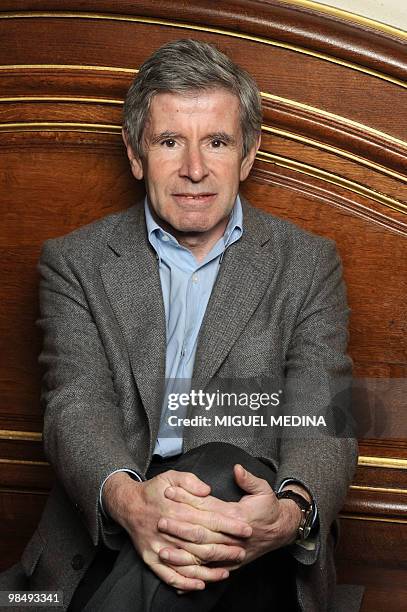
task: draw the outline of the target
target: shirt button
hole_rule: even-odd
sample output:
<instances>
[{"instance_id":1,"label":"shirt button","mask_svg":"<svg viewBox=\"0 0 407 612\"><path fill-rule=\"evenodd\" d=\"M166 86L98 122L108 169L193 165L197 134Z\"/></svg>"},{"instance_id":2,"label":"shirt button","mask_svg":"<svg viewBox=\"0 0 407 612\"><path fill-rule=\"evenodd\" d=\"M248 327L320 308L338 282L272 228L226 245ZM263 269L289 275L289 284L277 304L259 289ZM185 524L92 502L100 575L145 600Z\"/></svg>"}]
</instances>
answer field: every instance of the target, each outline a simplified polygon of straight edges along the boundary
<instances>
[{"instance_id":1,"label":"shirt button","mask_svg":"<svg viewBox=\"0 0 407 612\"><path fill-rule=\"evenodd\" d=\"M199 279L198 274L194 273L192 276L192 281L195 283L197 283Z\"/></svg>"},{"instance_id":2,"label":"shirt button","mask_svg":"<svg viewBox=\"0 0 407 612\"><path fill-rule=\"evenodd\" d=\"M71 565L74 570L81 570L84 566L85 562L84 558L81 554L77 554L72 558Z\"/></svg>"},{"instance_id":3,"label":"shirt button","mask_svg":"<svg viewBox=\"0 0 407 612\"><path fill-rule=\"evenodd\" d=\"M164 234L162 237L162 240L166 242L169 241L169 237L168 236Z\"/></svg>"}]
</instances>

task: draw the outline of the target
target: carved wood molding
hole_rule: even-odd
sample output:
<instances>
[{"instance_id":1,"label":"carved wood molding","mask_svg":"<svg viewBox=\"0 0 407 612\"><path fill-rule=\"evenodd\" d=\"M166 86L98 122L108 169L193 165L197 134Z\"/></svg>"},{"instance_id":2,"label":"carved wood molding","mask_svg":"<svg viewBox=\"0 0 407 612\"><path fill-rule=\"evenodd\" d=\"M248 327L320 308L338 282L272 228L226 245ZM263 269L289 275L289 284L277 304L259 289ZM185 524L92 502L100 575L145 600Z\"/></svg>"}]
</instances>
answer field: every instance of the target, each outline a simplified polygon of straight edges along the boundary
<instances>
[{"instance_id":1,"label":"carved wood molding","mask_svg":"<svg viewBox=\"0 0 407 612\"><path fill-rule=\"evenodd\" d=\"M268 159L260 152L259 157L260 165L255 165L251 176L266 183L284 186L312 196L322 201L364 218L403 235L407 235L407 224L386 214L386 208L392 209L405 214L403 202L399 202L377 193L364 186L344 180L338 175L322 172L317 168L306 166L294 160L277 159L277 156L268 155ZM376 202L382 206L382 210L377 210L369 204L369 200ZM362 200L354 196L353 194L358 195ZM315 178L319 183L319 185L314 182ZM347 197L346 192L351 192ZM268 168L264 163L269 164Z\"/></svg>"},{"instance_id":2,"label":"carved wood molding","mask_svg":"<svg viewBox=\"0 0 407 612\"><path fill-rule=\"evenodd\" d=\"M203 24L208 24L219 33L233 32L242 37L256 37L265 41L275 41L293 49L341 63L358 66L378 75L386 75L403 86L407 76L406 42L401 33L397 36L352 22L303 5L288 4L277 0L238 0L213 3L203 0L188 1L184 0L177 2L176 18L174 20L174 3L170 0L154 0L134 2L130 0L117 0L112 11L112 1L99 0L96 6L92 0L16 0L2 3L2 12L4 17L34 17L53 13L56 18L64 13L73 18L85 17L92 18L124 18L139 17L168 20L176 24L186 23L205 31Z\"/></svg>"},{"instance_id":3,"label":"carved wood molding","mask_svg":"<svg viewBox=\"0 0 407 612\"><path fill-rule=\"evenodd\" d=\"M367 486L362 487L353 486L350 490L343 511L343 516L350 515L354 518L358 516L366 518L386 520L390 522L396 522L407 523L407 489L393 489L389 487L388 489Z\"/></svg>"},{"instance_id":4,"label":"carved wood molding","mask_svg":"<svg viewBox=\"0 0 407 612\"><path fill-rule=\"evenodd\" d=\"M351 155L355 162L359 156L361 162L369 161L404 175L404 180L407 180L407 143L399 140L355 122L349 122L345 118L324 113L321 109L301 107L293 101L275 99L273 100L263 100L263 114L266 125L275 128L279 128L290 133L314 140L324 149L324 145L337 149L336 153L340 155L342 151Z\"/></svg>"}]
</instances>

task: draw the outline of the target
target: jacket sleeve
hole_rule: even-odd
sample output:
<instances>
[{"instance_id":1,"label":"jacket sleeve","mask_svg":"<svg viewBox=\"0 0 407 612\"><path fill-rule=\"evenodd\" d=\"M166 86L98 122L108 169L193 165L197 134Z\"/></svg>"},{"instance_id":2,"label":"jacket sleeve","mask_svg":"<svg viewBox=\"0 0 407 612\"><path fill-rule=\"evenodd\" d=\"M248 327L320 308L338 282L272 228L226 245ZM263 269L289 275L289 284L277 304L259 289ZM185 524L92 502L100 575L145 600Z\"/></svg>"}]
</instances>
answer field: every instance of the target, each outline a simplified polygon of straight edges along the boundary
<instances>
[{"instance_id":1,"label":"jacket sleeve","mask_svg":"<svg viewBox=\"0 0 407 612\"><path fill-rule=\"evenodd\" d=\"M322 240L315 259L315 265L308 291L299 313L289 347L286 362L286 374L287 390L285 413L308 416L315 415L324 417L327 427L317 431L313 427L301 429L301 433L289 431L283 434L280 447L280 458L276 483L277 489L285 479L293 479L302 483L311 494L318 510L319 530L314 541L314 547L307 551L305 547L293 546L293 554L302 563L313 564L319 555L323 556L327 535L344 502L348 487L355 471L357 460L357 443L352 434L352 419L347 401L349 385L351 380L352 363L346 352L348 337L348 309L341 263L333 241Z\"/></svg>"},{"instance_id":2,"label":"jacket sleeve","mask_svg":"<svg viewBox=\"0 0 407 612\"><path fill-rule=\"evenodd\" d=\"M44 446L46 454L76 509L81 516L95 545L103 528L99 508L99 495L102 484L108 475L118 469L126 468L140 473L140 469L129 452L123 434L122 414L118 406L112 374L101 339L86 300L86 295L70 261L73 255L66 256L60 239L47 241L44 245L39 264L40 276L40 316L38 323L43 332L43 347L39 360L44 369L41 399L45 411L44 422Z\"/></svg>"}]
</instances>

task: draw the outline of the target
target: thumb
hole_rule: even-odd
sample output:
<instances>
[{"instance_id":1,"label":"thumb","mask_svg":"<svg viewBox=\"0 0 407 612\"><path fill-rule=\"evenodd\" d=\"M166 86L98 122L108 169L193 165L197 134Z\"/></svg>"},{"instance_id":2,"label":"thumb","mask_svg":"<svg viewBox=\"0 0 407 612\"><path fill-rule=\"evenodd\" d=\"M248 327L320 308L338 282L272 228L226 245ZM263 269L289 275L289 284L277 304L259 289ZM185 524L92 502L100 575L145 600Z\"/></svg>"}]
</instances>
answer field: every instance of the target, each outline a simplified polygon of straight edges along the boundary
<instances>
[{"instance_id":1,"label":"thumb","mask_svg":"<svg viewBox=\"0 0 407 612\"><path fill-rule=\"evenodd\" d=\"M234 465L234 473L236 482L239 486L242 489L248 493L253 494L269 494L271 490L270 486L266 480L259 478L255 476L244 468L239 464Z\"/></svg>"}]
</instances>

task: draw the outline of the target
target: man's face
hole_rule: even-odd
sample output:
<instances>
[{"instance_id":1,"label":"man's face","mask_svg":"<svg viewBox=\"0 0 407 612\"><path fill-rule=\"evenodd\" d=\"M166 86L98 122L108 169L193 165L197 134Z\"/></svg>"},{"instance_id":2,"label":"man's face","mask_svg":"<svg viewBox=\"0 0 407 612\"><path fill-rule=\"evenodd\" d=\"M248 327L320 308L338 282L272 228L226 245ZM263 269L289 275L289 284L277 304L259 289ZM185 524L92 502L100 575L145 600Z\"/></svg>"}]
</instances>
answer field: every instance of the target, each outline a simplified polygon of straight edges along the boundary
<instances>
[{"instance_id":1,"label":"man's face","mask_svg":"<svg viewBox=\"0 0 407 612\"><path fill-rule=\"evenodd\" d=\"M135 157L129 144L127 148L134 176L139 180L144 177L150 204L156 216L177 233L208 233L219 230L221 236L225 228L228 216L234 204L240 182L248 176L258 147L257 143L246 157L242 159L242 137L239 112L239 100L224 88L190 93L185 95L176 93L161 93L154 96L150 108L150 115L144 131L144 154L141 160Z\"/></svg>"}]
</instances>

